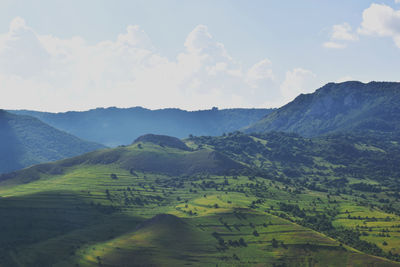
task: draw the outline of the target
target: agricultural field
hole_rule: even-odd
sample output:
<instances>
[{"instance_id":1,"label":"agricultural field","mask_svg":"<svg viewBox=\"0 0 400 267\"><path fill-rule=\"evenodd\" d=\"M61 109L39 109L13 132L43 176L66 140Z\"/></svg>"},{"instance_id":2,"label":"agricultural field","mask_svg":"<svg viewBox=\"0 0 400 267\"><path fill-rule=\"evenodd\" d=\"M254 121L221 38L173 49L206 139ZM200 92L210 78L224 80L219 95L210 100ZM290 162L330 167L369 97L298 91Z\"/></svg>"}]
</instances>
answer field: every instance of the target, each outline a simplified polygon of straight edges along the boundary
<instances>
[{"instance_id":1,"label":"agricultural field","mask_svg":"<svg viewBox=\"0 0 400 267\"><path fill-rule=\"evenodd\" d=\"M128 146L94 152L58 162L35 166L18 172L0 176L0 226L4 234L0 241L0 266L183 266L398 266L400 219L395 201L397 195L373 177L364 177L362 186L355 177L337 175L336 168L342 168L339 163L330 161L320 155L313 155L312 166L304 153L291 168L300 174L296 176L288 172L281 155L276 153L272 159L266 154L238 153L224 154L218 149L218 145L196 139L185 140L187 147L175 142L157 142L153 137ZM273 151L273 137L249 137L258 145L266 147L265 151ZM248 135L223 136L225 144L240 144ZM293 153L304 140L284 135L291 143ZM315 169L324 166L323 174L315 174ZM337 188L331 185L336 183L343 184ZM265 167L253 167L262 163ZM369 189L377 192L365 192Z\"/></svg>"}]
</instances>

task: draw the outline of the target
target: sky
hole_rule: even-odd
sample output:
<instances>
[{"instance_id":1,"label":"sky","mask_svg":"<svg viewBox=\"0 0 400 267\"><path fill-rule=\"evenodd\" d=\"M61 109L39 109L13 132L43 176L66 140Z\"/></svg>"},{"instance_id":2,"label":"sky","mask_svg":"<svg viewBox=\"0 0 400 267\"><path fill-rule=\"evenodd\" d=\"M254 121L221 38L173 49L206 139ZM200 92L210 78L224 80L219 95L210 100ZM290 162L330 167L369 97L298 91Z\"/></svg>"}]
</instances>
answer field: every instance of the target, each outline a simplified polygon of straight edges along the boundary
<instances>
[{"instance_id":1,"label":"sky","mask_svg":"<svg viewBox=\"0 0 400 267\"><path fill-rule=\"evenodd\" d=\"M152 109L175 107L189 110L208 109L212 107L227 108L243 107L248 108L262 108L279 107L289 102L302 93L310 93L329 82L341 82L349 80L370 81L400 81L400 0L335 0L284 0L196 0L87 0L83 1L37 0L0 0L0 109L26 109L56 112L72 110L86 110L98 107L126 107L141 106Z\"/></svg>"}]
</instances>

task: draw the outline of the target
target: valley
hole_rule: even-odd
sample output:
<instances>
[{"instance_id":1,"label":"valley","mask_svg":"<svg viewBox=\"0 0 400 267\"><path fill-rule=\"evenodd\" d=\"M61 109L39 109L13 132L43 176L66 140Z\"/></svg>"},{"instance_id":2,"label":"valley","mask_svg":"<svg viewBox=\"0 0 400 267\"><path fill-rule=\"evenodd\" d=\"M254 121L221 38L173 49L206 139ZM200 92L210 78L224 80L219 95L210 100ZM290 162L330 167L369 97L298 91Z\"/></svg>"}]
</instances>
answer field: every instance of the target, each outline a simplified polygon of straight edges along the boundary
<instances>
[{"instance_id":1,"label":"valley","mask_svg":"<svg viewBox=\"0 0 400 267\"><path fill-rule=\"evenodd\" d=\"M181 142L177 139L153 136L140 138L132 145L90 153L74 158L32 167L0 178L0 212L2 217L1 228L6 235L2 239L1 265L58 266L124 266L128 261L137 266L160 265L224 266L241 265L292 266L398 266L399 255L400 221L397 189L389 185L398 171L396 167L383 182L372 175L364 177L360 186L354 162L353 168L346 168L347 163L335 164L318 150L319 143L303 150L303 158L293 162L284 159L310 140L287 134L248 135L235 133L222 137L194 137ZM155 171L146 168L148 161L156 163L160 158L175 170L160 165ZM273 151L274 143L279 142L288 146L270 156L262 151ZM232 147L244 145L248 148L258 144L258 153L239 149L234 152ZM125 163L138 158L143 160L140 165L129 169ZM361 161L365 164L376 149L368 150ZM223 147L230 159L214 156ZM320 154L309 162L306 156L313 151ZM286 164L293 164L292 169L301 173L288 173ZM200 161L194 156L200 152L208 155ZM232 161L233 168L226 170L221 167ZM196 159L197 164L180 164L188 160ZM332 157L341 156L338 150ZM318 142L323 144L327 139Z\"/></svg>"},{"instance_id":2,"label":"valley","mask_svg":"<svg viewBox=\"0 0 400 267\"><path fill-rule=\"evenodd\" d=\"M0 0L0 267L400 267L400 0L339 1L205 0L120 0L58 1Z\"/></svg>"}]
</instances>

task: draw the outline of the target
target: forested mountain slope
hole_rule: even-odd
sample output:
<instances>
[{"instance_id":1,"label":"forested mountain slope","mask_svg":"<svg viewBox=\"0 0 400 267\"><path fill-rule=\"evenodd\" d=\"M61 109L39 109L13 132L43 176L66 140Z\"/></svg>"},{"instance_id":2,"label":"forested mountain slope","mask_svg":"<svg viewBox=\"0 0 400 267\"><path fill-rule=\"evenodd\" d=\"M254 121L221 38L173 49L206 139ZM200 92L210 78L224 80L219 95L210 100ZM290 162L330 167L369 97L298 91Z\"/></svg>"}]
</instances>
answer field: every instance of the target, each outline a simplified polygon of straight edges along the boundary
<instances>
[{"instance_id":1,"label":"forested mountain slope","mask_svg":"<svg viewBox=\"0 0 400 267\"><path fill-rule=\"evenodd\" d=\"M102 145L82 140L72 135L56 129L46 124L35 118L28 116L12 114L0 109L0 173L8 172L29 166L35 164L43 162L52 161L74 156L98 149L103 148Z\"/></svg>"},{"instance_id":2,"label":"forested mountain slope","mask_svg":"<svg viewBox=\"0 0 400 267\"><path fill-rule=\"evenodd\" d=\"M330 83L324 86L313 93L299 96L294 100L286 105L274 111L259 121L243 129L246 132L263 132L274 131L295 132L307 137L336 132L356 132L365 133L370 132L384 134L390 133L391 134L400 132L400 83L392 82L371 82L366 84L354 81L355 82L334 83Z\"/></svg>"}]
</instances>

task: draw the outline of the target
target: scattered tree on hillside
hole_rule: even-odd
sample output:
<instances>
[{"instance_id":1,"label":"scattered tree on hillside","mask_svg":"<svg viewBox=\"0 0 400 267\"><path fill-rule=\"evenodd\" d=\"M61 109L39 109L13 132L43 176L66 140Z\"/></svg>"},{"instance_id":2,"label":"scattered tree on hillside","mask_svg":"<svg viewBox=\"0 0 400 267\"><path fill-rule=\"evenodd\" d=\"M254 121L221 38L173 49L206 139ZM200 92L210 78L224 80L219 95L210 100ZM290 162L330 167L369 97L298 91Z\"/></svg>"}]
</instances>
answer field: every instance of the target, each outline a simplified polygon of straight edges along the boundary
<instances>
[{"instance_id":1,"label":"scattered tree on hillside","mask_svg":"<svg viewBox=\"0 0 400 267\"><path fill-rule=\"evenodd\" d=\"M272 247L274 248L278 248L279 243L278 242L274 237L272 240Z\"/></svg>"}]
</instances>

